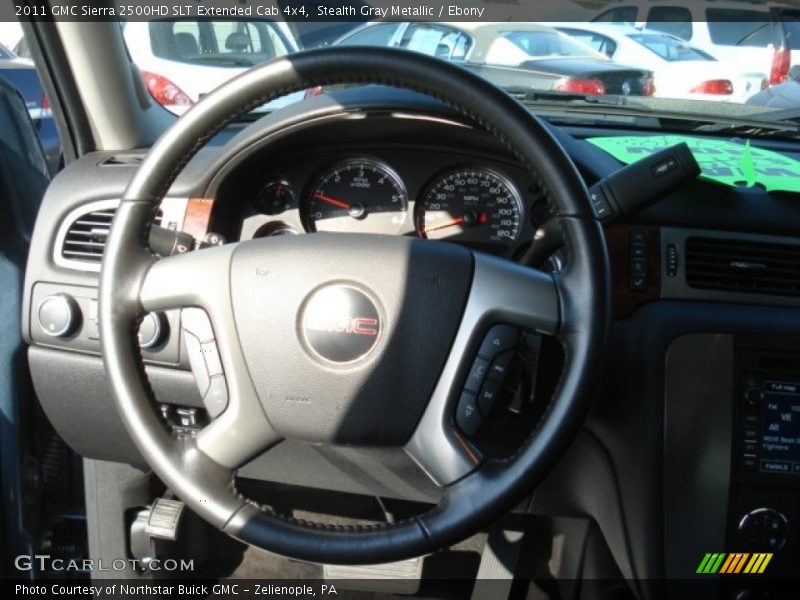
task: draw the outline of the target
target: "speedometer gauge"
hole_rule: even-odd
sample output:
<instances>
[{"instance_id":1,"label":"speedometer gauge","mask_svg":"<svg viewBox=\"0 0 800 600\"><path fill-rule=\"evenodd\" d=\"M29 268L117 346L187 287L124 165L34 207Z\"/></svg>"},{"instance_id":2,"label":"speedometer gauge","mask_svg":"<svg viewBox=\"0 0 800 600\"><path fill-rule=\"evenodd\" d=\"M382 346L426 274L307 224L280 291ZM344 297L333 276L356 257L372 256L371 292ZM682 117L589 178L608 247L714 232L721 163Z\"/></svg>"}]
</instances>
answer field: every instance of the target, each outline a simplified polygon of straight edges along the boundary
<instances>
[{"instance_id":1,"label":"speedometer gauge","mask_svg":"<svg viewBox=\"0 0 800 600\"><path fill-rule=\"evenodd\" d=\"M336 164L326 169L311 186L305 199L304 214L306 225L309 231L316 231L397 234L405 223L408 199L405 187L395 172L387 165L371 159L351 159Z\"/></svg>"},{"instance_id":2,"label":"speedometer gauge","mask_svg":"<svg viewBox=\"0 0 800 600\"><path fill-rule=\"evenodd\" d=\"M419 236L430 239L449 239L456 242L511 246L519 237L523 220L522 205L519 194L511 182L499 173L485 168L463 168L441 174L430 184L416 210L416 228Z\"/></svg>"}]
</instances>

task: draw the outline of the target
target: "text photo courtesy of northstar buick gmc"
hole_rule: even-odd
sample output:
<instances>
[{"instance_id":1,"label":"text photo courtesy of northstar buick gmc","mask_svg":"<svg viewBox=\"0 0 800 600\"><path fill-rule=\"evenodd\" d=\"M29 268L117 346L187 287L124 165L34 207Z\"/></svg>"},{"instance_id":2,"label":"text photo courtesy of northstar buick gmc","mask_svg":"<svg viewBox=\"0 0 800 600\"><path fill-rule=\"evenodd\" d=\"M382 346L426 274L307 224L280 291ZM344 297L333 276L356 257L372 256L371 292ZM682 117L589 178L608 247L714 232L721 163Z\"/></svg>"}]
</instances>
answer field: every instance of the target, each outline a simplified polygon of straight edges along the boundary
<instances>
[{"instance_id":1,"label":"text photo courtesy of northstar buick gmc","mask_svg":"<svg viewBox=\"0 0 800 600\"><path fill-rule=\"evenodd\" d=\"M796 597L800 539L800 104L794 103L796 6L757 2L561 2L548 6L475 2L483 17L291 18L301 3L277 2L277 18L247 14L248 3L218 2L211 15L56 18L26 13L0 30L0 42L22 53L7 70L27 69L27 84L0 70L0 472L3 484L0 576L12 594L127 597L331 596L352 598L777 599ZM41 133L45 117L58 129L54 139Z\"/></svg>"}]
</instances>

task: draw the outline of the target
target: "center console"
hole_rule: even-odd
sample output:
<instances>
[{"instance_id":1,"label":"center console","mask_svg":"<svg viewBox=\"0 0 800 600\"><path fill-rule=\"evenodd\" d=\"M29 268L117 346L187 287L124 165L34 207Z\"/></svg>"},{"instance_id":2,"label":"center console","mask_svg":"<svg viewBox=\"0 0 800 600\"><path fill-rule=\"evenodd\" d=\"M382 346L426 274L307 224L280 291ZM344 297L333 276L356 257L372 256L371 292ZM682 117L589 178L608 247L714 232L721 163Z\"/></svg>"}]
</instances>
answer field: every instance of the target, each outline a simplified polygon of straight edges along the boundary
<instances>
[{"instance_id":1,"label":"center console","mask_svg":"<svg viewBox=\"0 0 800 600\"><path fill-rule=\"evenodd\" d=\"M737 336L734 343L735 381L733 404L734 432L727 540L730 551L774 553L768 571L773 575L796 575L793 571L800 562L800 340L770 337Z\"/></svg>"},{"instance_id":2,"label":"center console","mask_svg":"<svg viewBox=\"0 0 800 600\"><path fill-rule=\"evenodd\" d=\"M674 339L667 351L664 408L664 545L667 578L718 578L730 594L720 597L735 597L758 579L743 573L755 553L772 554L759 580L794 577L800 560L800 339L771 335L693 333ZM705 554L747 554L736 577L718 573L698 573Z\"/></svg>"}]
</instances>

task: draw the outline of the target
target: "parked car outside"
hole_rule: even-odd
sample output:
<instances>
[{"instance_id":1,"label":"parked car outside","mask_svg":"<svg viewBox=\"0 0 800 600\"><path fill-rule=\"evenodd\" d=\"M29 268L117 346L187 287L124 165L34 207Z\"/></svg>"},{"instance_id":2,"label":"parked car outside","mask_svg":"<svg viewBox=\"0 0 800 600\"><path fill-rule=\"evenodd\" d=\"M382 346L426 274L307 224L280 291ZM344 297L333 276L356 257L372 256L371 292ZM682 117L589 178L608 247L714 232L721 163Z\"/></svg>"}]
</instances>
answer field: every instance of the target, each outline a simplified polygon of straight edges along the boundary
<instances>
[{"instance_id":1,"label":"parked car outside","mask_svg":"<svg viewBox=\"0 0 800 600\"><path fill-rule=\"evenodd\" d=\"M743 102L767 86L767 76L764 72L744 73L734 64L720 62L708 53L671 34L623 25L618 26L598 23L561 23L553 26L592 47L615 61L652 70L654 74L655 96L679 99L698 99Z\"/></svg>"},{"instance_id":2,"label":"parked car outside","mask_svg":"<svg viewBox=\"0 0 800 600\"><path fill-rule=\"evenodd\" d=\"M790 70L788 79L783 83L766 89L748 99L747 104L754 106L765 106L793 111L797 111L800 106L800 65L795 65Z\"/></svg>"},{"instance_id":3,"label":"parked car outside","mask_svg":"<svg viewBox=\"0 0 800 600\"><path fill-rule=\"evenodd\" d=\"M652 74L649 70L622 65L612 61L593 49L548 26L534 23L479 23L475 22L441 23L369 23L338 40L338 45L383 46L412 50L459 63L503 88L563 91L584 94L653 95Z\"/></svg>"},{"instance_id":4,"label":"parked car outside","mask_svg":"<svg viewBox=\"0 0 800 600\"><path fill-rule=\"evenodd\" d=\"M228 21L179 20L173 21L127 22L123 26L126 43L132 60L140 70L148 91L157 102L175 114L181 114L206 94L254 65L298 51L298 46L285 23L266 20ZM304 97L303 92L289 95L267 105L267 109L279 108Z\"/></svg>"},{"instance_id":5,"label":"parked car outside","mask_svg":"<svg viewBox=\"0 0 800 600\"><path fill-rule=\"evenodd\" d=\"M56 126L50 108L48 99L44 91L35 67L31 61L19 57L4 46L0 44L0 76L5 79L20 92L25 102L26 107L38 134L51 172L55 172L58 168L61 154L60 143Z\"/></svg>"},{"instance_id":6,"label":"parked car outside","mask_svg":"<svg viewBox=\"0 0 800 600\"><path fill-rule=\"evenodd\" d=\"M781 4L732 2L672 2L640 0L634 2L624 1L598 11L590 17L590 21L634 25L668 33L690 42L695 46L726 62L739 65L744 71L769 73L769 85L779 84L787 79L790 67L800 61L800 8Z\"/></svg>"}]
</instances>

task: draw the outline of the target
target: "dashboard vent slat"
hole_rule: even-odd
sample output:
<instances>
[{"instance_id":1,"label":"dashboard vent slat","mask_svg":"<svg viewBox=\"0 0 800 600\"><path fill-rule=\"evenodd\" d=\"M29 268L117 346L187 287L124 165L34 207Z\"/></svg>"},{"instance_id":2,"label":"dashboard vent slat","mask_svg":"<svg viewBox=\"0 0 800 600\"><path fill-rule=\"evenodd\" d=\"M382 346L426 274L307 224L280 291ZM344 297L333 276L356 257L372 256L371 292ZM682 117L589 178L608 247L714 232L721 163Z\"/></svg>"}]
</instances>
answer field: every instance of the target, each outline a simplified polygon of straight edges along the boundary
<instances>
[{"instance_id":1,"label":"dashboard vent slat","mask_svg":"<svg viewBox=\"0 0 800 600\"><path fill-rule=\"evenodd\" d=\"M689 237L686 241L685 253L686 259L686 282L691 288L795 297L800 297L800 245L717 238Z\"/></svg>"},{"instance_id":2,"label":"dashboard vent slat","mask_svg":"<svg viewBox=\"0 0 800 600\"><path fill-rule=\"evenodd\" d=\"M127 166L138 166L144 161L144 154L118 154L102 160L98 165L102 167Z\"/></svg>"},{"instance_id":3,"label":"dashboard vent slat","mask_svg":"<svg viewBox=\"0 0 800 600\"><path fill-rule=\"evenodd\" d=\"M62 242L60 251L63 258L76 261L92 263L97 263L101 262L109 231L116 209L105 208L100 210L86 212L77 216L68 226ZM162 217L160 209L153 224L160 226Z\"/></svg>"}]
</instances>

